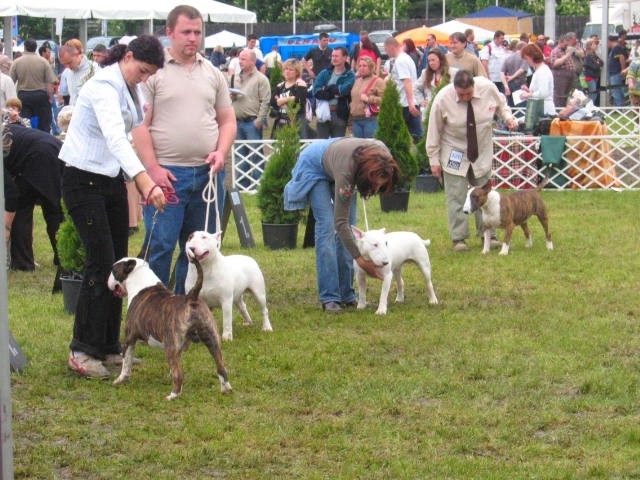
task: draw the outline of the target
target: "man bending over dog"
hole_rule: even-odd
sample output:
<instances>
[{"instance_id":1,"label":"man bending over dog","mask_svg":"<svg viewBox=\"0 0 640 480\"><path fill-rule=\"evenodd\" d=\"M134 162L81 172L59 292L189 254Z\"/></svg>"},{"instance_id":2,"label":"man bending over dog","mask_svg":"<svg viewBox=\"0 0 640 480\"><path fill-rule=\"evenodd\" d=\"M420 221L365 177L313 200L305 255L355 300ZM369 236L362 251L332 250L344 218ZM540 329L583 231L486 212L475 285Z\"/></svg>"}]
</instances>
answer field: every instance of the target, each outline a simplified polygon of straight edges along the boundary
<instances>
[{"instance_id":1,"label":"man bending over dog","mask_svg":"<svg viewBox=\"0 0 640 480\"><path fill-rule=\"evenodd\" d=\"M463 210L469 184L475 186L484 184L490 179L493 153L492 137L493 119L496 114L501 117L511 131L517 129L517 123L508 106L505 98L491 81L484 77L475 77L467 70L459 70L454 77L453 83L443 88L433 102L429 120L426 148L432 172L435 176L444 181L450 234L454 251L465 251L469 249L466 240L470 235L468 219ZM481 215L476 214L476 230L480 236L483 232ZM491 248L498 248L502 245L493 235L491 242Z\"/></svg>"}]
</instances>

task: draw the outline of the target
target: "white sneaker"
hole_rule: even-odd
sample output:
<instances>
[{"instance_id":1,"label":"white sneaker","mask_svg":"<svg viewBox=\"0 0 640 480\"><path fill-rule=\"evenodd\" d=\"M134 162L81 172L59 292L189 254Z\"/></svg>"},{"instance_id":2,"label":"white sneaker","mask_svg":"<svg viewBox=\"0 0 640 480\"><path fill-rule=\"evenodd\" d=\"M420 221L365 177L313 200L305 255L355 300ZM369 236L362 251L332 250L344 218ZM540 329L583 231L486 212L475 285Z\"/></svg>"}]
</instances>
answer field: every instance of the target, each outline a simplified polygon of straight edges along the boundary
<instances>
[{"instance_id":1,"label":"white sneaker","mask_svg":"<svg viewBox=\"0 0 640 480\"><path fill-rule=\"evenodd\" d=\"M87 354L80 352L70 352L68 360L68 366L70 370L84 377L91 378L107 378L112 374L104 367L101 361Z\"/></svg>"}]
</instances>

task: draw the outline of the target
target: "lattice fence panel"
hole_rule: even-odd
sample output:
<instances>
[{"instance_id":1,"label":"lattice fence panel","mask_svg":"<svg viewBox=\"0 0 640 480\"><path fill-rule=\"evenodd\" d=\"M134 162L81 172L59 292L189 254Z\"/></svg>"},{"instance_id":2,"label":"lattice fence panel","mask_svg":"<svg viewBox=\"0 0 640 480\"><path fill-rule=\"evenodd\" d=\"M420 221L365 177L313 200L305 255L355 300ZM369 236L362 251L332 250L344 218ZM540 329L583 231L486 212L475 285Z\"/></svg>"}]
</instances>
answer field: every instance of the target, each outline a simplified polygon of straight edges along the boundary
<instances>
[{"instance_id":1,"label":"lattice fence panel","mask_svg":"<svg viewBox=\"0 0 640 480\"><path fill-rule=\"evenodd\" d=\"M634 107L601 109L607 124L609 136L569 137L563 157L566 166L560 170L545 167L539 149L540 141L539 137L523 135L494 135L493 182L497 187L513 189L534 188L546 174L550 179L550 187L565 189L609 188L614 189L640 189L640 108ZM253 193L257 190L260 178L273 149L274 140L235 141L232 148L233 164L233 183L240 191ZM302 140L300 147L304 148L315 140Z\"/></svg>"}]
</instances>

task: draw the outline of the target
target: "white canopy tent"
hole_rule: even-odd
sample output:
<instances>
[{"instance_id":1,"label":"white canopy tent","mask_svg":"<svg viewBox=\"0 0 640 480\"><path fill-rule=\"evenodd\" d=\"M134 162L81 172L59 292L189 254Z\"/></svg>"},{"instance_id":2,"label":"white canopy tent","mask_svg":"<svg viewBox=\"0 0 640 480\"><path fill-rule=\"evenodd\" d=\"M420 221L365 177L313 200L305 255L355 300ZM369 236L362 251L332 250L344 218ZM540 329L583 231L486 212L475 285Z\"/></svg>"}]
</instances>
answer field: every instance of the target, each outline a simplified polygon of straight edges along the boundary
<instances>
[{"instance_id":1,"label":"white canopy tent","mask_svg":"<svg viewBox=\"0 0 640 480\"><path fill-rule=\"evenodd\" d=\"M257 23L256 13L213 0L143 0L138 3L127 0L85 0L81 3L77 0L24 0L3 0L0 6L0 16L22 15L47 18L63 18L86 19L92 18L103 19L136 20L164 20L172 9L177 5L184 4L192 5L201 12L205 21L225 23Z\"/></svg>"},{"instance_id":2,"label":"white canopy tent","mask_svg":"<svg viewBox=\"0 0 640 480\"><path fill-rule=\"evenodd\" d=\"M246 37L226 30L223 30L217 33L206 37L204 44L206 49L214 48L217 46L221 46L227 48L234 47L242 47L246 46Z\"/></svg>"},{"instance_id":3,"label":"white canopy tent","mask_svg":"<svg viewBox=\"0 0 640 480\"><path fill-rule=\"evenodd\" d=\"M165 20L169 12L176 6L182 4L186 4L196 7L202 14L205 22L232 23L257 23L257 15L253 12L213 0L142 0L138 3L130 0L85 0L81 2L77 0L3 0L0 4L0 15L5 17L4 27L7 50L11 49L11 17L17 15L31 16L44 18L103 19L126 20L149 20L148 32L153 32L153 20ZM86 24L81 26L80 39L86 43Z\"/></svg>"},{"instance_id":4,"label":"white canopy tent","mask_svg":"<svg viewBox=\"0 0 640 480\"><path fill-rule=\"evenodd\" d=\"M494 32L472 25L455 20L452 20L441 24L430 27L431 28L445 33L449 35L455 32L460 32L464 33L465 30L469 28L473 29L476 42L481 43L487 40L492 40L493 38Z\"/></svg>"}]
</instances>

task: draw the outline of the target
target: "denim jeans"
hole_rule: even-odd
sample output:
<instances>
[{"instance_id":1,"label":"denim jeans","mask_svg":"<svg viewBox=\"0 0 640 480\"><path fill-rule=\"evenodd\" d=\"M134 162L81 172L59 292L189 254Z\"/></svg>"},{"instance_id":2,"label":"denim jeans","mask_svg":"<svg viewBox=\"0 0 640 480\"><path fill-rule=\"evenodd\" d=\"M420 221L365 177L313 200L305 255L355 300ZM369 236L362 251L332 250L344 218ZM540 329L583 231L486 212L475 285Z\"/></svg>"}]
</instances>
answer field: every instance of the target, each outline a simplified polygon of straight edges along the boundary
<instances>
[{"instance_id":1,"label":"denim jeans","mask_svg":"<svg viewBox=\"0 0 640 480\"><path fill-rule=\"evenodd\" d=\"M256 128L254 121L243 121L237 120L237 131L236 140L260 140L263 138L261 129ZM254 153L250 154L251 151L258 148L257 144L252 144L251 148L247 147L240 148L238 152L242 157L236 158L236 163L241 171L246 173L250 171L253 165L257 164L260 157ZM251 182L246 178L239 178L239 184L245 188L250 186ZM259 171L255 169L248 174L253 179L258 180L260 177ZM241 160L246 159L246 161Z\"/></svg>"},{"instance_id":2,"label":"denim jeans","mask_svg":"<svg viewBox=\"0 0 640 480\"><path fill-rule=\"evenodd\" d=\"M309 194L309 201L316 221L315 228L315 240L317 275L318 291L321 304L332 301L339 302L350 302L355 300L355 292L353 288L353 258L337 235L334 225L334 209L333 205L334 185L328 181L318 181L311 190ZM356 222L356 195L354 195L350 209L349 221L353 226Z\"/></svg>"},{"instance_id":3,"label":"denim jeans","mask_svg":"<svg viewBox=\"0 0 640 480\"><path fill-rule=\"evenodd\" d=\"M209 180L209 168L207 164L199 167L187 167L165 166L178 180L172 183L179 202L174 205L166 204L164 212L158 213L154 221L155 208L151 206L145 206L143 210L147 237L144 244L149 246L149 263L151 268L165 285L169 285L173 254L177 242L179 246L179 255L176 262L175 273L176 280L174 290L176 294L183 294L188 265L188 261L185 253L185 244L190 234L196 231L204 230L206 215L206 204L202 197L202 193ZM218 200L218 208L221 215L224 198L224 173L219 173L217 178L218 184L217 196ZM208 231L213 234L216 230L216 220L215 205L211 205L209 214Z\"/></svg>"},{"instance_id":4,"label":"denim jeans","mask_svg":"<svg viewBox=\"0 0 640 480\"><path fill-rule=\"evenodd\" d=\"M609 85L612 86L611 90L611 94L613 98L613 106L624 106L624 90L623 83L624 85L624 80L621 74L611 74L609 77ZM612 87L616 85L620 85L620 87Z\"/></svg>"},{"instance_id":5,"label":"denim jeans","mask_svg":"<svg viewBox=\"0 0 640 480\"><path fill-rule=\"evenodd\" d=\"M71 350L83 352L103 360L107 354L120 353L121 347L119 341L122 310L122 300L114 296L107 286L107 280L113 264L117 260L127 255L128 245L128 205L124 179L120 176L112 178L69 167L65 167L63 175L63 198L86 252L86 263L83 280L76 309Z\"/></svg>"},{"instance_id":6,"label":"denim jeans","mask_svg":"<svg viewBox=\"0 0 640 480\"><path fill-rule=\"evenodd\" d=\"M418 143L421 138L423 134L422 121L422 115L413 116L409 110L409 107L403 107L403 117L408 128L414 143Z\"/></svg>"},{"instance_id":7,"label":"denim jeans","mask_svg":"<svg viewBox=\"0 0 640 480\"><path fill-rule=\"evenodd\" d=\"M369 118L364 118L352 120L352 124L353 136L357 138L373 138L377 127L377 117L371 117Z\"/></svg>"},{"instance_id":8,"label":"denim jeans","mask_svg":"<svg viewBox=\"0 0 640 480\"><path fill-rule=\"evenodd\" d=\"M344 137L346 132L347 121L341 118L337 115L336 111L331 111L331 120L326 122L317 122L317 126L318 138L325 139L337 137Z\"/></svg>"},{"instance_id":9,"label":"denim jeans","mask_svg":"<svg viewBox=\"0 0 640 480\"><path fill-rule=\"evenodd\" d=\"M599 100L598 81L596 80L590 80L586 81L588 87L589 97L593 102L595 106L599 106Z\"/></svg>"}]
</instances>

